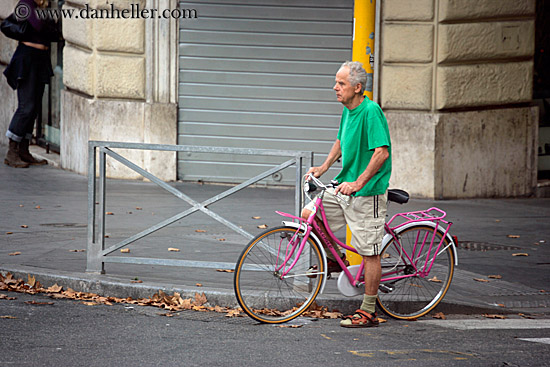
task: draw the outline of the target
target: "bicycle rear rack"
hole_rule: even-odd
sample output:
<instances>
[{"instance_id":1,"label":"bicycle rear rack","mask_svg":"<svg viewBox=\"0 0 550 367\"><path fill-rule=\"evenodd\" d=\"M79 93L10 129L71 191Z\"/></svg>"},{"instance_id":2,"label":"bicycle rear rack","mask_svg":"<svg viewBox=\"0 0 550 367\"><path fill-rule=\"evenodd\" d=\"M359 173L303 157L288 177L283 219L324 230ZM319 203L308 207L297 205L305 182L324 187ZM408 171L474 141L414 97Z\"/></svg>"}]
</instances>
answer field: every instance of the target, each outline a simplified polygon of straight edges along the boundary
<instances>
[{"instance_id":1,"label":"bicycle rear rack","mask_svg":"<svg viewBox=\"0 0 550 367\"><path fill-rule=\"evenodd\" d=\"M448 215L442 210L433 206L432 208L425 210L410 212L397 213L387 222L387 226L392 230L395 230L403 226L411 223L427 221L434 222L438 225L441 223L446 223L449 227L452 223L443 219ZM399 222L392 227L391 224L395 221Z\"/></svg>"}]
</instances>

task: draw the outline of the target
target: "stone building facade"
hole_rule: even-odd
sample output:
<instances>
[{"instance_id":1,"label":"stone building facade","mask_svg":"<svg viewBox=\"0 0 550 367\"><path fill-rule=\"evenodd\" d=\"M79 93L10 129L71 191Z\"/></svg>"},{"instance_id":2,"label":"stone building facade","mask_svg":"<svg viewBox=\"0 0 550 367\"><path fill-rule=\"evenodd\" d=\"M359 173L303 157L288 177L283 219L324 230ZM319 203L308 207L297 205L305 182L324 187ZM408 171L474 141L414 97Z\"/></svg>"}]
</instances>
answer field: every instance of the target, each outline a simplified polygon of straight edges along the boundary
<instances>
[{"instance_id":1,"label":"stone building facade","mask_svg":"<svg viewBox=\"0 0 550 367\"><path fill-rule=\"evenodd\" d=\"M382 3L380 87L380 103L390 122L394 151L393 181L415 192L435 198L498 197L528 195L533 193L537 184L536 172L538 116L536 108L528 106L532 100L535 15L535 1L447 0L387 0Z\"/></svg>"},{"instance_id":2,"label":"stone building facade","mask_svg":"<svg viewBox=\"0 0 550 367\"><path fill-rule=\"evenodd\" d=\"M391 131L394 157L391 186L405 189L417 196L440 199L455 198L524 196L534 194L536 189L538 109L532 106L535 0L383 0L380 5L380 13L375 95L387 116ZM60 157L63 168L86 175L87 163L87 140L96 140L176 144L178 132L178 19L63 19L63 33L65 39L63 81L65 87L61 94L61 134ZM173 180L177 178L175 154L166 152L133 151L124 153L129 159L165 180ZM0 132L3 136L16 105L15 95L3 80L0 84ZM129 6L126 0L67 0L63 7L69 9L106 9L112 4L120 9ZM143 8L174 9L180 6L176 0L133 0ZM0 70L8 63L16 44L0 35ZM111 177L138 178L134 172L109 161L108 173ZM0 18L9 16L17 0L8 0L0 3Z\"/></svg>"}]
</instances>

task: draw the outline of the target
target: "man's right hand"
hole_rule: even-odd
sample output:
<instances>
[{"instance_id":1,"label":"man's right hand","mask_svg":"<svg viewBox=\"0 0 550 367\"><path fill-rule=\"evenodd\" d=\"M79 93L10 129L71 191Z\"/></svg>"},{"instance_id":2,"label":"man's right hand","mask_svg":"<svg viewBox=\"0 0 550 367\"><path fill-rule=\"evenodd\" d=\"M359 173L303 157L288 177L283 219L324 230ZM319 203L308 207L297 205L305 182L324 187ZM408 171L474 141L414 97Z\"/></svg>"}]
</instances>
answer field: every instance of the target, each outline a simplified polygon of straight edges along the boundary
<instances>
[{"instance_id":1,"label":"man's right hand","mask_svg":"<svg viewBox=\"0 0 550 367\"><path fill-rule=\"evenodd\" d=\"M307 171L306 175L313 174L313 176L317 178L321 177L324 172L324 170L320 167L312 167Z\"/></svg>"}]
</instances>

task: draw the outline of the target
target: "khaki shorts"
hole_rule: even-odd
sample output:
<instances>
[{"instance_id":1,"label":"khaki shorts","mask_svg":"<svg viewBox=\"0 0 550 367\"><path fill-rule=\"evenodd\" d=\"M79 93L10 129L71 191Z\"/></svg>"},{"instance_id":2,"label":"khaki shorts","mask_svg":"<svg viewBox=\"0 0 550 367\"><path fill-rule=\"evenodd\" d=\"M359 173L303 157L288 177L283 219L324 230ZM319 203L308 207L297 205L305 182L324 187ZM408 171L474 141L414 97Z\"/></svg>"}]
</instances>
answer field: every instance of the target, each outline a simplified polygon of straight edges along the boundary
<instances>
[{"instance_id":1,"label":"khaki shorts","mask_svg":"<svg viewBox=\"0 0 550 367\"><path fill-rule=\"evenodd\" d=\"M323 204L328 223L332 232L336 232L346 224L348 225L352 234L351 244L355 247L360 255L365 256L371 256L380 255L382 240L385 234L384 227L385 218L387 210L387 191L384 195L351 197L341 195L346 201L337 200L334 195L334 189L328 189L323 198ZM305 209L312 211L314 208L313 201L306 205ZM316 216L321 217L319 210Z\"/></svg>"}]
</instances>

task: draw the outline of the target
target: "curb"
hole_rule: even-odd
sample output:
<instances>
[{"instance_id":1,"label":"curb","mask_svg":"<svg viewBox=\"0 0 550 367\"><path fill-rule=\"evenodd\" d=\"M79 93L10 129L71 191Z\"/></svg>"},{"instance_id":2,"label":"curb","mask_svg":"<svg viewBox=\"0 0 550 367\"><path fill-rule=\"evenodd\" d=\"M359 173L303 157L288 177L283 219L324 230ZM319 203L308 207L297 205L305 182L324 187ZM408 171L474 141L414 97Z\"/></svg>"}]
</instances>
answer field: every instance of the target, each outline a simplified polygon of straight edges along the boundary
<instances>
[{"instance_id":1,"label":"curb","mask_svg":"<svg viewBox=\"0 0 550 367\"><path fill-rule=\"evenodd\" d=\"M57 284L66 289L71 288L76 291L94 293L103 296L138 299L151 297L160 290L168 294L180 293L183 298L193 298L196 293L204 293L210 305L233 308L238 306L234 293L226 289L181 287L177 285L153 283L149 282L130 284L117 278L89 273L75 274L70 272L56 271L55 272L37 268L20 266L21 267L0 267L0 272L4 275L9 272L15 277L26 280L29 275L33 276L46 287ZM504 314L514 314L522 311L520 310L487 305L472 304L444 299L433 312L441 312L445 314L460 314L465 315L489 313ZM322 295L316 298L317 305L346 314L354 312L361 300L360 296L351 298L329 295Z\"/></svg>"}]
</instances>

